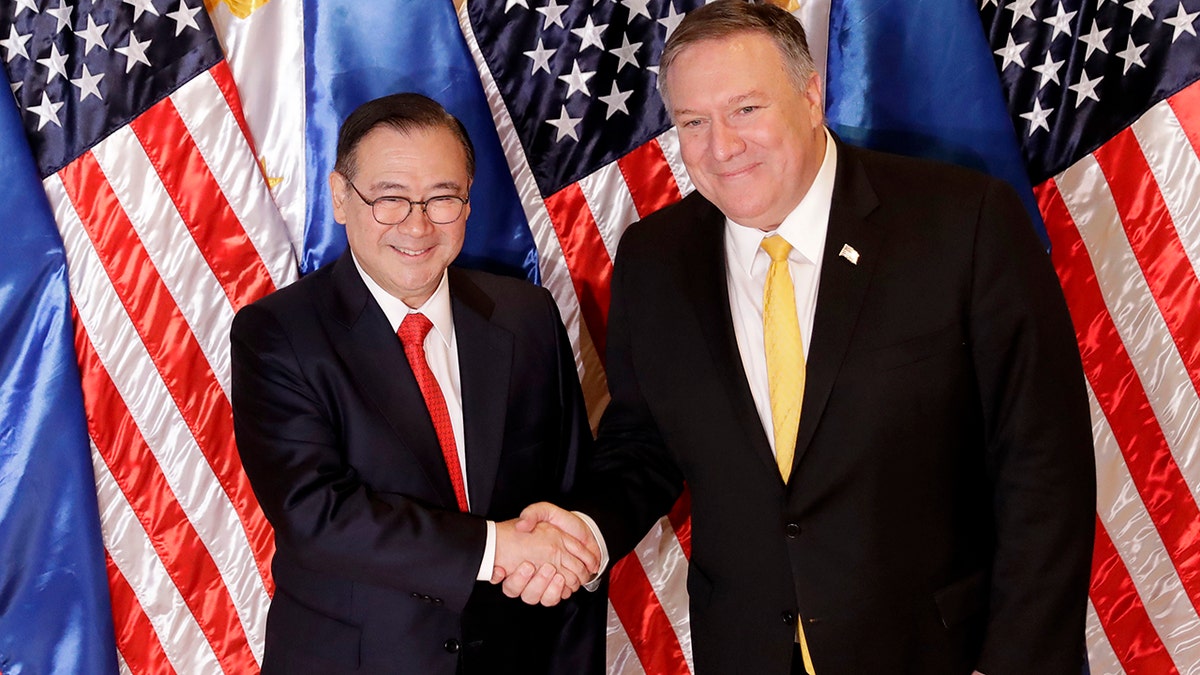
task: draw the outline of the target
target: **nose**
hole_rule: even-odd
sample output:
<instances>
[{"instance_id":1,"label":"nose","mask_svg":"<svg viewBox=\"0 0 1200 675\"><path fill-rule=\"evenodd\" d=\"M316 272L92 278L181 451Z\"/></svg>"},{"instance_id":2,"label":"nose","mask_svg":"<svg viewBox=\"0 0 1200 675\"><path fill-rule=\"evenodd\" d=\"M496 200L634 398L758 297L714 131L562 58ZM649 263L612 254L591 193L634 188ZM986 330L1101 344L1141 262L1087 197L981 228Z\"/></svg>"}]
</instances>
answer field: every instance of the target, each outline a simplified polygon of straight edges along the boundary
<instances>
[{"instance_id":1,"label":"nose","mask_svg":"<svg viewBox=\"0 0 1200 675\"><path fill-rule=\"evenodd\" d=\"M417 237L424 236L437 227L430 221L421 205L413 205L412 209L407 218L403 221L395 226L397 230L410 236Z\"/></svg>"},{"instance_id":2,"label":"nose","mask_svg":"<svg viewBox=\"0 0 1200 675\"><path fill-rule=\"evenodd\" d=\"M737 156L745 149L745 143L741 138L738 130L724 121L719 119L713 122L711 129L710 146L713 157L719 161L725 161Z\"/></svg>"}]
</instances>

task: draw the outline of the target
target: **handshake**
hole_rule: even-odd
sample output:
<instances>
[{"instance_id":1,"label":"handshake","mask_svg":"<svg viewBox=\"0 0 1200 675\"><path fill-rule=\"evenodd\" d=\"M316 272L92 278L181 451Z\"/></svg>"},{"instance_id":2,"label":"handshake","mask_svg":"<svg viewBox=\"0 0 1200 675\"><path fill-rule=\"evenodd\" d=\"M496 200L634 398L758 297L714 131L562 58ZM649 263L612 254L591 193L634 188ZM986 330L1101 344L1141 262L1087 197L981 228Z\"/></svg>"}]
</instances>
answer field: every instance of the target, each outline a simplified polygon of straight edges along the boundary
<instances>
[{"instance_id":1,"label":"handshake","mask_svg":"<svg viewBox=\"0 0 1200 675\"><path fill-rule=\"evenodd\" d=\"M502 584L505 595L532 604L552 606L565 599L599 574L602 553L590 527L577 515L549 503L542 502L527 507L517 519L496 523L496 552L491 584Z\"/></svg>"}]
</instances>

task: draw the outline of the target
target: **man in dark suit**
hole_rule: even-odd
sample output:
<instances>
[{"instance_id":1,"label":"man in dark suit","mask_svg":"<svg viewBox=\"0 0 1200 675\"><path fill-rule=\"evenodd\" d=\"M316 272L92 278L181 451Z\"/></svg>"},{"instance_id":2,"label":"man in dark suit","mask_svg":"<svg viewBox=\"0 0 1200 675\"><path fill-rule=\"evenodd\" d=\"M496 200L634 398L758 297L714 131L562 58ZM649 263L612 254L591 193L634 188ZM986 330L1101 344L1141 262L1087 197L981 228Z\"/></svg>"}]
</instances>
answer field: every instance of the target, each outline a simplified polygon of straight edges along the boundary
<instances>
[{"instance_id":1,"label":"man in dark suit","mask_svg":"<svg viewBox=\"0 0 1200 675\"><path fill-rule=\"evenodd\" d=\"M625 555L688 485L692 502L692 552L688 581L694 661L697 674L749 673L1015 675L1080 673L1094 520L1094 470L1087 399L1073 331L1054 272L1014 192L1002 182L968 170L852 148L824 128L820 85L799 22L778 7L720 0L688 15L669 39L661 61L661 86L696 193L630 227L620 245L613 274L607 364L612 400L600 425L597 454L575 507L592 517L612 557ZM525 510L526 523L551 521L583 534L572 514L540 503ZM544 584L523 572L506 580L506 591L534 594Z\"/></svg>"},{"instance_id":2,"label":"man in dark suit","mask_svg":"<svg viewBox=\"0 0 1200 675\"><path fill-rule=\"evenodd\" d=\"M550 294L528 283L449 267L462 245L475 157L464 127L434 101L411 93L372 100L351 114L340 131L336 169L330 176L335 216L345 226L350 249L335 262L238 312L232 328L232 397L238 448L255 493L277 536L273 570L276 587L266 627L263 673L514 673L597 673L604 668L605 597L584 593L557 604L598 568L598 553L549 526L517 533L513 520L529 501L562 498L573 486L591 440L569 342ZM545 607L508 599L490 580L521 569L545 584L546 593L524 598Z\"/></svg>"}]
</instances>

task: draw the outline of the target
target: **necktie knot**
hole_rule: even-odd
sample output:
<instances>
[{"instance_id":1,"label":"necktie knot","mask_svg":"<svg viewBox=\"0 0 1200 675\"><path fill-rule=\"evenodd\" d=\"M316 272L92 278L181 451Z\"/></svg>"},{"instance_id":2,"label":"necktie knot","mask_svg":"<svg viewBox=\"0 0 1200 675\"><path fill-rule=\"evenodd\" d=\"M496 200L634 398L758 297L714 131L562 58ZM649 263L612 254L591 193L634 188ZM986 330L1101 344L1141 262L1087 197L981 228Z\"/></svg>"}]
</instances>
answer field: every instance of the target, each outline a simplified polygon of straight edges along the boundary
<instances>
[{"instance_id":1,"label":"necktie knot","mask_svg":"<svg viewBox=\"0 0 1200 675\"><path fill-rule=\"evenodd\" d=\"M763 250L765 250L773 262L781 262L786 261L792 247L782 236L769 236L763 238L760 245Z\"/></svg>"},{"instance_id":2,"label":"necktie knot","mask_svg":"<svg viewBox=\"0 0 1200 675\"><path fill-rule=\"evenodd\" d=\"M398 335L404 347L408 348L422 346L425 338L432 328L432 322L422 313L409 313L403 320L398 330Z\"/></svg>"}]
</instances>

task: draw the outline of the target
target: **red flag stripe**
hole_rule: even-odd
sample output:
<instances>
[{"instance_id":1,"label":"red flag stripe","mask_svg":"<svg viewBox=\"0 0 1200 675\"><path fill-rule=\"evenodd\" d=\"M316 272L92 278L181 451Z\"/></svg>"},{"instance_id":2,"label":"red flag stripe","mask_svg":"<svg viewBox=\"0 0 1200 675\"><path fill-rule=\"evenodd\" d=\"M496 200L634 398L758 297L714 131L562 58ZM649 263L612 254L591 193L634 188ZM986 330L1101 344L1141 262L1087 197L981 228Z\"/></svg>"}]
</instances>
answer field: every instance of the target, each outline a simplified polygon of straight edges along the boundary
<instances>
[{"instance_id":1,"label":"red flag stripe","mask_svg":"<svg viewBox=\"0 0 1200 675\"><path fill-rule=\"evenodd\" d=\"M1196 82L1169 98L1168 103L1181 125L1188 139L1195 154L1200 155L1200 82Z\"/></svg>"},{"instance_id":2,"label":"red flag stripe","mask_svg":"<svg viewBox=\"0 0 1200 675\"><path fill-rule=\"evenodd\" d=\"M605 331L609 305L609 291L612 264L582 192L577 185L571 184L545 200L547 210L562 250L579 303L584 322L602 362L604 357Z\"/></svg>"},{"instance_id":3,"label":"red flag stripe","mask_svg":"<svg viewBox=\"0 0 1200 675\"><path fill-rule=\"evenodd\" d=\"M678 201L683 198L658 140L651 140L618 160L617 162L633 199L640 217L644 217L663 207Z\"/></svg>"},{"instance_id":4,"label":"red flag stripe","mask_svg":"<svg viewBox=\"0 0 1200 675\"><path fill-rule=\"evenodd\" d=\"M1052 179L1036 187L1035 191L1052 243L1052 259L1064 291L1081 350L1085 372L1112 431L1120 446L1134 483L1158 531L1194 607L1200 608L1200 512L1171 454L1165 438L1106 306L1095 274L1090 255L1056 186Z\"/></svg>"},{"instance_id":5,"label":"red flag stripe","mask_svg":"<svg viewBox=\"0 0 1200 675\"><path fill-rule=\"evenodd\" d=\"M220 104L225 96L218 79L223 71L219 64L208 71L211 76L194 78L172 93L170 98L226 198L269 273L275 287L281 287L297 278L298 272L296 260L280 210L267 188L262 166L245 139L235 117L240 112ZM295 175L288 180L299 180Z\"/></svg>"},{"instance_id":6,"label":"red flag stripe","mask_svg":"<svg viewBox=\"0 0 1200 675\"><path fill-rule=\"evenodd\" d=\"M233 307L240 307L274 290L269 273L180 117L172 100L168 98L156 104L130 124L209 266L220 282Z\"/></svg>"},{"instance_id":7,"label":"red flag stripe","mask_svg":"<svg viewBox=\"0 0 1200 675\"><path fill-rule=\"evenodd\" d=\"M273 537L241 468L233 438L231 407L195 338L158 274L115 195L91 153L87 153L59 172L68 197L78 214L130 318L192 434L237 512L250 543L263 581L270 589L269 564L274 548Z\"/></svg>"},{"instance_id":8,"label":"red flag stripe","mask_svg":"<svg viewBox=\"0 0 1200 675\"><path fill-rule=\"evenodd\" d=\"M1192 310L1200 304L1200 283L1174 228L1171 216L1133 130L1127 128L1093 153L1106 178L1130 244L1149 284L1156 303L1168 326L1196 389L1200 391L1200 317Z\"/></svg>"},{"instance_id":9,"label":"red flag stripe","mask_svg":"<svg viewBox=\"0 0 1200 675\"><path fill-rule=\"evenodd\" d=\"M228 672L243 672L246 667L257 667L234 603L215 562L178 502L159 466L87 335L82 322L75 320L75 344L87 409L89 435L110 473L136 515L150 542L219 660Z\"/></svg>"},{"instance_id":10,"label":"red flag stripe","mask_svg":"<svg viewBox=\"0 0 1200 675\"><path fill-rule=\"evenodd\" d=\"M635 555L628 555L613 566L610 581L610 601L617 616L626 631L642 665L647 673L655 675L688 675L689 671L683 652L670 621L657 599L647 603L646 598L657 598L643 567Z\"/></svg>"},{"instance_id":11,"label":"red flag stripe","mask_svg":"<svg viewBox=\"0 0 1200 675\"><path fill-rule=\"evenodd\" d=\"M229 64L226 60L221 60L208 71L218 87L228 107L242 132L244 140L253 155L257 156L257 151L252 134L245 116L244 111ZM261 167L256 160L255 164L261 171Z\"/></svg>"},{"instance_id":12,"label":"red flag stripe","mask_svg":"<svg viewBox=\"0 0 1200 675\"><path fill-rule=\"evenodd\" d=\"M613 162L600 168L577 183L586 201L610 259L615 257L619 240L628 224L638 218L636 206L625 179L617 163Z\"/></svg>"},{"instance_id":13,"label":"red flag stripe","mask_svg":"<svg viewBox=\"0 0 1200 675\"><path fill-rule=\"evenodd\" d=\"M1097 513L1101 526L1114 535L1113 545L1133 581L1141 602L1166 650L1176 664L1200 663L1200 644L1190 638L1200 627L1200 616L1190 602L1180 580L1149 515L1140 499L1129 498L1128 487L1133 483L1119 446L1095 397L1095 393L1089 386L1088 395L1092 411L1097 471ZM1095 625L1089 628L1089 644L1099 641L1105 643L1097 648L1112 650L1107 638L1100 636L1099 616L1093 612ZM1114 653L1109 660L1116 667L1117 660ZM1103 658L1097 653L1094 658Z\"/></svg>"},{"instance_id":14,"label":"red flag stripe","mask_svg":"<svg viewBox=\"0 0 1200 675\"><path fill-rule=\"evenodd\" d=\"M1090 596L1111 645L1127 675L1177 675L1178 671L1154 628L1126 567L1120 558L1108 533L1097 519Z\"/></svg>"},{"instance_id":15,"label":"red flag stripe","mask_svg":"<svg viewBox=\"0 0 1200 675\"><path fill-rule=\"evenodd\" d=\"M113 615L117 649L131 671L140 675L174 675L175 671L167 659L163 646L147 616L137 599L128 581L116 566L111 556L106 552L105 558Z\"/></svg>"}]
</instances>

